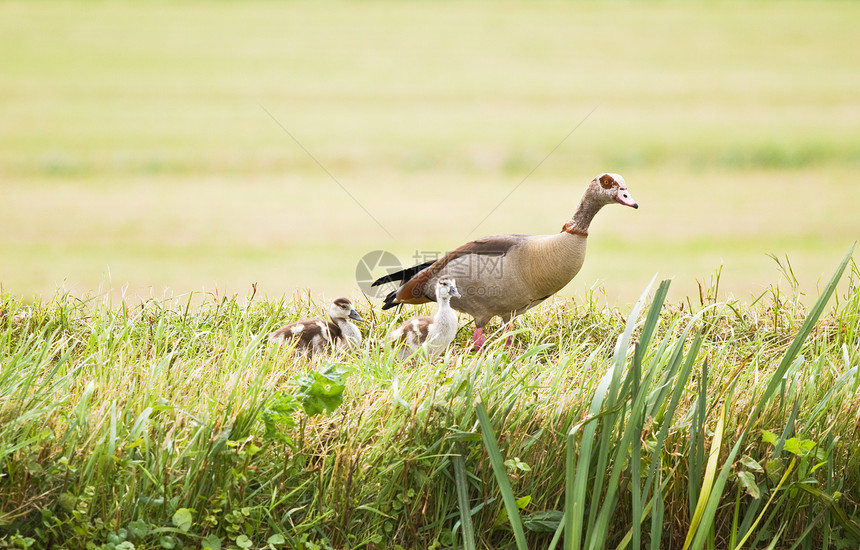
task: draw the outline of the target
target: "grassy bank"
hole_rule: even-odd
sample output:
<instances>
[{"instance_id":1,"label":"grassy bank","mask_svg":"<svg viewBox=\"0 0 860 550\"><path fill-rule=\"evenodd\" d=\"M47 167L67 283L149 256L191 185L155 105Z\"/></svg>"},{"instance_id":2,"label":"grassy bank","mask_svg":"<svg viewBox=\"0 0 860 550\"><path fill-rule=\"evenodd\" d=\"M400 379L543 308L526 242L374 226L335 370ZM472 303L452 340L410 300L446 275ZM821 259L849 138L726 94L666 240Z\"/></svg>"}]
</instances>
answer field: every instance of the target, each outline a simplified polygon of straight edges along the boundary
<instances>
[{"instance_id":1,"label":"grassy bank","mask_svg":"<svg viewBox=\"0 0 860 550\"><path fill-rule=\"evenodd\" d=\"M469 329L464 329L442 363L401 364L374 345L396 319L361 303L366 342L355 356L310 362L268 345L265 334L282 322L323 311L312 301L209 300L201 306L153 301L128 303L58 297L26 306L6 295L0 306L0 546L135 548L433 548L576 547L571 532L593 547L683 548L686 539L694 547L834 548L857 545L860 534L857 419L860 349L860 270L850 261L835 299L826 300L836 285L824 285L822 300L806 309L790 284L772 287L752 303L716 303L714 287L683 301L665 301L667 283L651 290L648 300L625 312L591 301L557 300L525 315L518 323L515 350L491 347L479 356L467 351Z\"/></svg>"}]
</instances>

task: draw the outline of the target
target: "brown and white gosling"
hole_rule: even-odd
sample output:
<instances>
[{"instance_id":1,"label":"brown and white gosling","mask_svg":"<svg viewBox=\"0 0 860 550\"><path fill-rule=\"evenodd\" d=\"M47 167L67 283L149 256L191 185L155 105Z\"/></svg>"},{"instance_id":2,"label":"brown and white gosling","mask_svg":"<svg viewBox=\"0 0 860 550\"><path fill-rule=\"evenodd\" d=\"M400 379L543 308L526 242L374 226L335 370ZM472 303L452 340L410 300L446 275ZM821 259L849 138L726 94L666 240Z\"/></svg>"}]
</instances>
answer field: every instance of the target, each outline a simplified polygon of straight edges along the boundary
<instances>
[{"instance_id":1,"label":"brown and white gosling","mask_svg":"<svg viewBox=\"0 0 860 550\"><path fill-rule=\"evenodd\" d=\"M297 350L310 355L335 350L346 350L359 346L362 340L362 335L358 328L347 319L363 321L362 317L356 312L351 301L347 298L342 297L334 300L331 305L328 312L331 321L327 322L319 319L308 319L295 322L282 327L270 334L270 341L281 344L295 344Z\"/></svg>"},{"instance_id":2,"label":"brown and white gosling","mask_svg":"<svg viewBox=\"0 0 860 550\"><path fill-rule=\"evenodd\" d=\"M436 300L435 286L440 277L455 276L464 296L450 301L453 309L469 314L474 318L476 328L473 335L474 349L479 351L486 339L482 330L492 317L499 316L506 323L558 292L576 276L584 262L589 226L597 212L604 206L615 203L634 208L639 207L629 194L624 178L617 174L603 173L594 178L587 187L575 213L557 234L543 235L509 234L490 236L467 243L436 260L427 262L393 273L374 281L373 286L395 281L400 282L400 286L385 297L384 310L400 304L419 304ZM510 346L510 336L506 344Z\"/></svg>"},{"instance_id":3,"label":"brown and white gosling","mask_svg":"<svg viewBox=\"0 0 860 550\"><path fill-rule=\"evenodd\" d=\"M435 284L435 295L438 306L435 315L414 317L410 319L388 335L388 339L392 347L398 350L397 358L401 360L408 358L426 346L427 355L432 359L444 351L454 338L457 331L458 320L456 312L450 307L450 301L452 297L461 298L454 279L450 277L440 277Z\"/></svg>"}]
</instances>

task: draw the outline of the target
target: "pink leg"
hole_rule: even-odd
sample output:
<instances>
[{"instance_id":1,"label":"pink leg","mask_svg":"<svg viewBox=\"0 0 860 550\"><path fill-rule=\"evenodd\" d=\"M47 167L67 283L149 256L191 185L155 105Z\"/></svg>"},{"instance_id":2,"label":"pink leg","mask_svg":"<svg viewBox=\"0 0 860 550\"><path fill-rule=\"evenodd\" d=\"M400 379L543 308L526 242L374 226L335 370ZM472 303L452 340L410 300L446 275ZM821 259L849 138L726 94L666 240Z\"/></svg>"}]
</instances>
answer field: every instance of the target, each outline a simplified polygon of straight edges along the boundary
<instances>
[{"instance_id":1,"label":"pink leg","mask_svg":"<svg viewBox=\"0 0 860 550\"><path fill-rule=\"evenodd\" d=\"M477 352L481 350L487 338L483 334L483 328L479 327L474 331L473 336L473 351Z\"/></svg>"}]
</instances>

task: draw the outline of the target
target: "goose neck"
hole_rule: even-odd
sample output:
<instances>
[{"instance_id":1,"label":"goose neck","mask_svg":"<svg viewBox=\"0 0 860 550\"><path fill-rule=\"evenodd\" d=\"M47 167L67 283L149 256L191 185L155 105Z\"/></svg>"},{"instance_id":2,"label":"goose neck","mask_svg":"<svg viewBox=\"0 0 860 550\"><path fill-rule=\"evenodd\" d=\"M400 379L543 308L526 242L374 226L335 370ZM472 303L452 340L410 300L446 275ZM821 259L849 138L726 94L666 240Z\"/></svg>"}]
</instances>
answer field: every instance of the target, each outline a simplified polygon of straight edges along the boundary
<instances>
[{"instance_id":1,"label":"goose neck","mask_svg":"<svg viewBox=\"0 0 860 550\"><path fill-rule=\"evenodd\" d=\"M590 224L602 205L592 200L587 196L584 196L572 218L563 227L562 231L573 234L578 234L584 236L588 236L588 231Z\"/></svg>"}]
</instances>

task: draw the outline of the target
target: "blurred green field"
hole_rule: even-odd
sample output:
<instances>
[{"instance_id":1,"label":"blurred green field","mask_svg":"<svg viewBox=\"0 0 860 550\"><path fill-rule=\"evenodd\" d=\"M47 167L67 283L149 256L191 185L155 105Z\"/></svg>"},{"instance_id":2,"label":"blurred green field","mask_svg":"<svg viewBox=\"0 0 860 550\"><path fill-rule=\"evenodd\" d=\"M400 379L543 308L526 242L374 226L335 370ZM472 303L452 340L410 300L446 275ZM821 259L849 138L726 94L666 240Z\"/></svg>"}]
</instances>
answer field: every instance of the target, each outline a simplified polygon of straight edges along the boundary
<instances>
[{"instance_id":1,"label":"blurred green field","mask_svg":"<svg viewBox=\"0 0 860 550\"><path fill-rule=\"evenodd\" d=\"M502 232L555 233L574 210L584 186L599 171L621 172L641 209L609 208L594 221L585 269L563 293L580 296L596 284L611 302L632 302L655 273L675 279L672 296L697 295L697 280L709 280L722 264L721 290L742 299L762 292L777 271L768 253L789 257L803 290L811 294L860 234L860 72L856 67L858 3L508 2L5 2L0 5L0 279L3 291L27 298L66 289L79 296L104 291L136 297L178 295L201 291L243 295L257 282L257 292L273 297L309 289L320 295L358 295L354 266L368 250L389 249L407 264L418 251L448 250L471 238Z\"/></svg>"}]
</instances>

